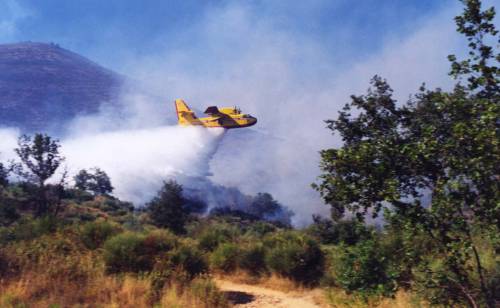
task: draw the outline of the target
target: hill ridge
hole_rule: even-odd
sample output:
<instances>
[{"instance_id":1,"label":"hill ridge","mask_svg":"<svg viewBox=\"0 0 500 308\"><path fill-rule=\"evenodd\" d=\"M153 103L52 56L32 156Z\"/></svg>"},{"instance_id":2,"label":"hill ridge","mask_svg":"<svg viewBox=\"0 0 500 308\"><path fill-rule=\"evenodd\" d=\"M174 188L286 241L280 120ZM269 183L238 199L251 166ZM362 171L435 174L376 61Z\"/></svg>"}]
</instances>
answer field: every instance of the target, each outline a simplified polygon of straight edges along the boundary
<instances>
[{"instance_id":1,"label":"hill ridge","mask_svg":"<svg viewBox=\"0 0 500 308\"><path fill-rule=\"evenodd\" d=\"M79 115L95 113L103 103L113 103L117 98L125 77L99 65L91 60L72 51L65 49L54 43L27 42L8 44L0 44L0 127L12 126L20 128L23 132L32 132L36 131L53 132L60 131L66 122Z\"/></svg>"}]
</instances>

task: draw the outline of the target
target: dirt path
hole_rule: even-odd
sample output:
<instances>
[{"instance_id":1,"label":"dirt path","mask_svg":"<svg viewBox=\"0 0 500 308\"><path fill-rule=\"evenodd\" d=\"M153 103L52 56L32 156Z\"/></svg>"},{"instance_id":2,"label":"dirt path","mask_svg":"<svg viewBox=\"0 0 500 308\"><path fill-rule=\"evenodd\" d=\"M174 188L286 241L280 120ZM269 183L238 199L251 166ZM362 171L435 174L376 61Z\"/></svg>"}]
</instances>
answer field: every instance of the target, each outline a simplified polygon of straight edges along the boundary
<instances>
[{"instance_id":1,"label":"dirt path","mask_svg":"<svg viewBox=\"0 0 500 308\"><path fill-rule=\"evenodd\" d=\"M286 293L252 285L240 284L229 281L216 279L216 283L220 289L224 292L230 301L235 307L242 308L266 308L270 307L275 308L312 308L323 307L315 302L314 293L310 292L306 294L302 293Z\"/></svg>"}]
</instances>

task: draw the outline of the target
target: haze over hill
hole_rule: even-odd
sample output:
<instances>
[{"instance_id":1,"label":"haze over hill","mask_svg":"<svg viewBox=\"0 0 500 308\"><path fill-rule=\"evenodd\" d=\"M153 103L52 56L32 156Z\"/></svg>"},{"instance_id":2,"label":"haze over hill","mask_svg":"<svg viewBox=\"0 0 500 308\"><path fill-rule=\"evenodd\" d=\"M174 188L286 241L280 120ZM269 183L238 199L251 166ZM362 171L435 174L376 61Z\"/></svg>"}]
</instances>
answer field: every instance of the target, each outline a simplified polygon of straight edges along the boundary
<instances>
[{"instance_id":1,"label":"haze over hill","mask_svg":"<svg viewBox=\"0 0 500 308\"><path fill-rule=\"evenodd\" d=\"M114 101L124 80L123 77L77 54L60 47L55 44L26 42L13 44L0 44L0 127L14 126L26 132L43 131L58 131L63 125L76 116L89 114L97 112L101 104Z\"/></svg>"}]
</instances>

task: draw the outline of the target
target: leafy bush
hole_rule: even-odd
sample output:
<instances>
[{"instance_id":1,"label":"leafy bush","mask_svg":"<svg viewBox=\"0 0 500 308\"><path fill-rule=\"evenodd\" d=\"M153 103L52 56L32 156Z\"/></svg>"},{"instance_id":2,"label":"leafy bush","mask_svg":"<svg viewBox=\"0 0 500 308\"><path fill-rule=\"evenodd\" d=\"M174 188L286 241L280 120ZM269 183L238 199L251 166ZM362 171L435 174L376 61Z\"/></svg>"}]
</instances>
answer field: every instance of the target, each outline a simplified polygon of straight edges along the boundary
<instances>
[{"instance_id":1,"label":"leafy bush","mask_svg":"<svg viewBox=\"0 0 500 308\"><path fill-rule=\"evenodd\" d=\"M70 200L75 201L78 203L80 203L88 201L92 201L94 198L94 196L88 192L77 189L69 188L68 188L64 190L63 198L66 199L72 199Z\"/></svg>"},{"instance_id":2,"label":"leafy bush","mask_svg":"<svg viewBox=\"0 0 500 308\"><path fill-rule=\"evenodd\" d=\"M248 235L253 236L258 238L262 238L264 236L269 233L275 232L278 228L274 224L267 222L262 221L258 221L253 223L249 226L249 227L246 233Z\"/></svg>"},{"instance_id":3,"label":"leafy bush","mask_svg":"<svg viewBox=\"0 0 500 308\"><path fill-rule=\"evenodd\" d=\"M265 239L265 247L267 248L266 259L267 268L281 275L302 283L311 284L318 282L322 275L323 271L324 256L317 242L307 236L293 232L288 231L271 236Z\"/></svg>"},{"instance_id":4,"label":"leafy bush","mask_svg":"<svg viewBox=\"0 0 500 308\"><path fill-rule=\"evenodd\" d=\"M61 224L55 217L51 216L46 216L37 219L23 218L10 227L4 228L0 228L0 244L6 244L9 242L25 240L31 240L39 237L46 234L55 232L59 228Z\"/></svg>"},{"instance_id":5,"label":"leafy bush","mask_svg":"<svg viewBox=\"0 0 500 308\"><path fill-rule=\"evenodd\" d=\"M322 244L338 244L343 243L347 245L353 245L360 241L371 238L371 233L368 227L362 223L354 219L348 220L333 221L333 220L324 218L320 216L313 215L313 224L308 228L307 232L319 240Z\"/></svg>"},{"instance_id":6,"label":"leafy bush","mask_svg":"<svg viewBox=\"0 0 500 308\"><path fill-rule=\"evenodd\" d=\"M230 227L223 225L216 225L210 227L203 232L198 236L199 240L199 246L202 250L207 251L212 251L216 248L222 243L229 242L235 236L234 231Z\"/></svg>"},{"instance_id":7,"label":"leafy bush","mask_svg":"<svg viewBox=\"0 0 500 308\"><path fill-rule=\"evenodd\" d=\"M184 244L168 253L166 257L169 259L171 264L185 272L189 276L187 277L191 279L198 275L207 271L208 267L207 263L201 251L192 245Z\"/></svg>"},{"instance_id":8,"label":"leafy bush","mask_svg":"<svg viewBox=\"0 0 500 308\"><path fill-rule=\"evenodd\" d=\"M334 265L336 273L336 279L338 284L343 288L349 292L356 291L363 295L367 295L378 294L386 296L392 295L396 290L397 285L396 282L399 272L394 268L392 268L388 257L383 254L383 249L376 240L365 240L351 247L346 247L345 254L339 257L338 263Z\"/></svg>"},{"instance_id":9,"label":"leafy bush","mask_svg":"<svg viewBox=\"0 0 500 308\"><path fill-rule=\"evenodd\" d=\"M170 251L161 255L154 264L154 267L150 275L152 291L151 295L153 299L159 299L166 284L170 285L175 284L181 287L185 287L187 285L197 276L207 271L208 268L207 263L203 255L194 245L190 245L190 243L182 243L181 245L176 247Z\"/></svg>"},{"instance_id":10,"label":"leafy bush","mask_svg":"<svg viewBox=\"0 0 500 308\"><path fill-rule=\"evenodd\" d=\"M2 199L1 192L0 193L0 226L7 226L11 224L20 218L20 216L16 209L16 208L13 204L6 202Z\"/></svg>"},{"instance_id":11,"label":"leafy bush","mask_svg":"<svg viewBox=\"0 0 500 308\"><path fill-rule=\"evenodd\" d=\"M171 234L165 231L155 231L145 235L127 232L117 235L107 240L104 245L104 261L109 272L135 272L150 271L153 267L156 257L161 253L167 252L177 246L177 239Z\"/></svg>"},{"instance_id":12,"label":"leafy bush","mask_svg":"<svg viewBox=\"0 0 500 308\"><path fill-rule=\"evenodd\" d=\"M109 272L114 272L141 271L149 269L150 264L148 260L144 260L141 251L141 246L145 236L132 233L123 233L109 239L104 245L104 260Z\"/></svg>"},{"instance_id":13,"label":"leafy bush","mask_svg":"<svg viewBox=\"0 0 500 308\"><path fill-rule=\"evenodd\" d=\"M247 271L253 275L257 275L261 273L266 271L265 254L264 247L260 244L252 244L242 249L239 263L239 267Z\"/></svg>"},{"instance_id":14,"label":"leafy bush","mask_svg":"<svg viewBox=\"0 0 500 308\"><path fill-rule=\"evenodd\" d=\"M210 262L213 268L226 272L230 272L235 270L238 266L240 254L240 250L236 244L232 243L221 243L217 248L210 256Z\"/></svg>"},{"instance_id":15,"label":"leafy bush","mask_svg":"<svg viewBox=\"0 0 500 308\"><path fill-rule=\"evenodd\" d=\"M221 207L217 207L210 210L209 214L210 216L228 218L235 218L241 220L253 221L257 221L262 218L255 215L239 209L233 209L232 207L228 206L225 206Z\"/></svg>"},{"instance_id":16,"label":"leafy bush","mask_svg":"<svg viewBox=\"0 0 500 308\"><path fill-rule=\"evenodd\" d=\"M8 270L9 270L9 266L7 258L2 250L0 250L0 277L5 277Z\"/></svg>"},{"instance_id":17,"label":"leafy bush","mask_svg":"<svg viewBox=\"0 0 500 308\"><path fill-rule=\"evenodd\" d=\"M81 240L87 248L94 250L102 246L105 241L110 237L120 232L121 228L108 222L91 222L84 225L80 233Z\"/></svg>"}]
</instances>

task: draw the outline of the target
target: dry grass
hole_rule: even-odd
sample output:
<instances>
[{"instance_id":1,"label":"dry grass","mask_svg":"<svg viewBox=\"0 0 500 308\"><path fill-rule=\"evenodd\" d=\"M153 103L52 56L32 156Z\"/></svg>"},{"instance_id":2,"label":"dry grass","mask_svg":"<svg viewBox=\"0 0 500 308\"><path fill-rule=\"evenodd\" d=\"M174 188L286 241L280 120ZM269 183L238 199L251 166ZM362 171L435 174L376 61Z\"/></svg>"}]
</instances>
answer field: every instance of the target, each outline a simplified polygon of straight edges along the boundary
<instances>
[{"instance_id":1,"label":"dry grass","mask_svg":"<svg viewBox=\"0 0 500 308\"><path fill-rule=\"evenodd\" d=\"M102 255L99 251L90 251L72 237L77 236L69 232L63 232L40 237L35 240L27 242L20 242L1 249L2 256L9 262L9 269L0 280L0 307L4 308L39 307L135 307L207 307L225 307L225 301L218 290L208 277L200 278L184 285L168 285L158 292L153 287L153 278L148 275L110 275L106 273Z\"/></svg>"},{"instance_id":2,"label":"dry grass","mask_svg":"<svg viewBox=\"0 0 500 308\"><path fill-rule=\"evenodd\" d=\"M420 307L430 307L425 302L418 298L413 294L409 292L400 290L396 294L394 298L377 297L373 297L366 299L348 294L343 290L335 288L332 288L325 291L325 296L330 306L340 308L349 307L356 308L360 307L375 308L397 308Z\"/></svg>"},{"instance_id":3,"label":"dry grass","mask_svg":"<svg viewBox=\"0 0 500 308\"><path fill-rule=\"evenodd\" d=\"M205 278L196 280L188 286L180 286L175 284L165 287L158 302L152 302L152 292L150 279L131 276L116 277L112 276L99 276L83 285L67 281L47 281L45 277L28 274L19 279L8 281L1 281L0 294L0 307L10 308L19 307L101 307L112 308L159 307L184 307L188 308L203 307L207 308L228 306L226 302L219 291L215 288L209 288L203 287L210 282ZM201 283L202 287L194 288Z\"/></svg>"},{"instance_id":4,"label":"dry grass","mask_svg":"<svg viewBox=\"0 0 500 308\"><path fill-rule=\"evenodd\" d=\"M98 303L105 307L148 307L149 281L128 277L123 278L102 276L91 279L85 283L72 281L63 278L55 279L39 273L28 274L28 273L19 278L8 281L4 281L0 290L0 306L5 307L16 307L20 306L37 307L47 307L51 305L55 305L63 307L69 307L78 305L80 307L90 307Z\"/></svg>"},{"instance_id":5,"label":"dry grass","mask_svg":"<svg viewBox=\"0 0 500 308\"><path fill-rule=\"evenodd\" d=\"M276 274L257 276L251 275L244 271L236 271L230 274L220 274L215 277L229 281L242 284L257 285L261 287L267 288L288 293L296 292L300 293L310 289L290 279L276 275Z\"/></svg>"}]
</instances>

